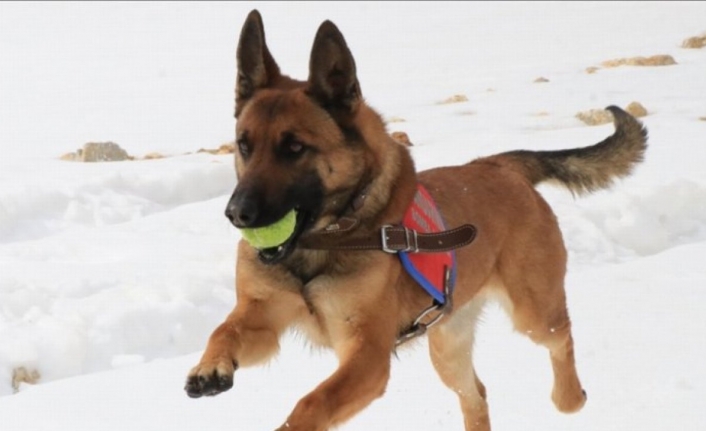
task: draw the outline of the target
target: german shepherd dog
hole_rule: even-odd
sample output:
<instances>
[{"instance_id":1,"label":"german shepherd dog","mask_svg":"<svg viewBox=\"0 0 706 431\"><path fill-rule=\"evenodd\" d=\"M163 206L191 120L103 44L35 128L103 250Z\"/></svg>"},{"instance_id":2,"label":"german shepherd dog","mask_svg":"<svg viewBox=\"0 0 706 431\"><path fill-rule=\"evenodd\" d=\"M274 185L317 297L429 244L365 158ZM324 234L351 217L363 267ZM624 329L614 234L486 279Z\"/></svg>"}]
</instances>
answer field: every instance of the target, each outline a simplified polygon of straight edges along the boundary
<instances>
[{"instance_id":1,"label":"german shepherd dog","mask_svg":"<svg viewBox=\"0 0 706 431\"><path fill-rule=\"evenodd\" d=\"M615 119L615 134L592 146L558 151L513 151L480 158L466 164L417 172L407 148L392 140L380 115L364 102L353 57L339 29L330 21L323 22L316 33L310 58L308 79L300 82L282 74L267 47L262 19L255 10L245 20L238 45L235 108L237 142L235 160L238 182L225 213L237 228L268 226L296 208L297 218L294 234L280 247L258 250L241 240L238 246L236 276L237 305L210 337L200 362L188 374L185 390L190 397L212 396L231 388L236 369L263 363L278 353L280 336L289 329L303 332L316 344L333 349L340 363L336 371L297 403L279 431L324 431L343 423L384 393L399 334L430 304L430 296L404 271L398 256L378 250L351 251L312 249L305 245L341 220L355 220L345 231L334 234L342 239L379 235L382 226L399 224L415 194L418 182L426 186L450 228L468 223L477 227L476 241L455 251L458 264L452 310L427 332L430 358L442 382L458 395L466 431L490 430L486 390L475 372L471 357L475 325L484 302L490 297L504 303L516 330L549 350L554 378L551 400L561 412L577 412L587 400L575 367L574 349L564 288L567 254L555 215L534 186L550 180L580 195L610 186L615 179L629 175L646 150L647 132L637 120L617 107L608 107Z\"/></svg>"}]
</instances>

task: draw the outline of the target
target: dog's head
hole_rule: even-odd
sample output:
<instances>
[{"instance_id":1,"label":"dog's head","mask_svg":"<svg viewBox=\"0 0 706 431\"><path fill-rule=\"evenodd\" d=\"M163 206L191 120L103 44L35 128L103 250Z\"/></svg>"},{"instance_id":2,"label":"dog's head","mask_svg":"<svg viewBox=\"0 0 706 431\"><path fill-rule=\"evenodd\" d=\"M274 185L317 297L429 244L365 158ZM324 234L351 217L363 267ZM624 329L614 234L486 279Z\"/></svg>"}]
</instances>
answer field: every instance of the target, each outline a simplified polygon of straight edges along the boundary
<instances>
[{"instance_id":1,"label":"dog's head","mask_svg":"<svg viewBox=\"0 0 706 431\"><path fill-rule=\"evenodd\" d=\"M309 75L307 81L298 81L282 75L266 44L262 20L258 11L251 11L243 25L237 50L236 107L236 153L235 160L238 184L226 208L226 215L236 227L264 227L276 222L294 208L298 214L295 234L281 247L260 251L260 258L270 263L280 261L292 251L299 236L308 230L334 219L345 211L370 180L373 155L367 150L360 124L384 131L384 123L363 101L353 57L341 33L333 23L326 21L318 29L310 56Z\"/></svg>"}]
</instances>

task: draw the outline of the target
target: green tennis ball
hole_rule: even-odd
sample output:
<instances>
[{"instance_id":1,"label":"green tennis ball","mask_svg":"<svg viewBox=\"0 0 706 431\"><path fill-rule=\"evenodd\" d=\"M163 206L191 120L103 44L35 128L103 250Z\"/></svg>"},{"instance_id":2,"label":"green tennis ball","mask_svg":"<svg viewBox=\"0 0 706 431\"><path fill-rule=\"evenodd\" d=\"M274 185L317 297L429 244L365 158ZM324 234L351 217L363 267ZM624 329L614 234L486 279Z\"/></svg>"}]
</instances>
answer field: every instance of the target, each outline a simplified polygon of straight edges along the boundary
<instances>
[{"instance_id":1,"label":"green tennis ball","mask_svg":"<svg viewBox=\"0 0 706 431\"><path fill-rule=\"evenodd\" d=\"M286 242L293 233L296 225L296 210L293 209L280 220L268 226L256 228L241 228L241 234L246 241L256 249L264 249L276 247Z\"/></svg>"}]
</instances>

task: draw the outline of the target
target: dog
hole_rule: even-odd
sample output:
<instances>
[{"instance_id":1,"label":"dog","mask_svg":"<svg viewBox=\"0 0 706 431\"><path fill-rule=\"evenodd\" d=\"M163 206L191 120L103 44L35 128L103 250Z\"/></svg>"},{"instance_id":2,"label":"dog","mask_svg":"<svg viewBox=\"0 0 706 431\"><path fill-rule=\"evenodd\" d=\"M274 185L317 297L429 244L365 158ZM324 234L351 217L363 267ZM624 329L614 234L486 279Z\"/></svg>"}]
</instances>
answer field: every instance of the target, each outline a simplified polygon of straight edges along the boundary
<instances>
[{"instance_id":1,"label":"dog","mask_svg":"<svg viewBox=\"0 0 706 431\"><path fill-rule=\"evenodd\" d=\"M235 104L236 138L235 167L238 181L225 213L236 228L269 226L293 209L297 211L295 231L283 245L259 251L241 240L237 251L235 308L213 332L200 361L188 374L185 389L190 397L213 396L231 388L235 370L263 363L278 353L280 336L290 328L303 332L316 344L333 349L339 360L339 369L298 402L279 431L325 431L346 421L383 394L390 375L391 358L402 336L427 334L431 361L441 380L458 395L466 431L490 430L486 390L472 366L473 329L485 300L496 299L504 303L516 330L549 350L554 379L551 399L560 412L577 412L587 400L576 370L573 341L564 287L567 254L555 215L534 186L550 180L578 195L609 187L616 179L629 175L647 149L647 132L641 123L618 107L608 107L614 117L615 133L596 145L557 151L512 151L476 159L464 165L437 168L417 173L408 149L392 140L380 115L364 102L353 57L339 29L330 21L323 22L315 35L306 82L283 75L267 47L262 18L254 9L245 20L238 43ZM398 226L422 184L451 228L467 225L465 241L453 251L456 265L452 300L428 323L431 297L404 268L397 251L344 245L383 236L389 226ZM415 231L403 230L408 252L418 250Z\"/></svg>"}]
</instances>

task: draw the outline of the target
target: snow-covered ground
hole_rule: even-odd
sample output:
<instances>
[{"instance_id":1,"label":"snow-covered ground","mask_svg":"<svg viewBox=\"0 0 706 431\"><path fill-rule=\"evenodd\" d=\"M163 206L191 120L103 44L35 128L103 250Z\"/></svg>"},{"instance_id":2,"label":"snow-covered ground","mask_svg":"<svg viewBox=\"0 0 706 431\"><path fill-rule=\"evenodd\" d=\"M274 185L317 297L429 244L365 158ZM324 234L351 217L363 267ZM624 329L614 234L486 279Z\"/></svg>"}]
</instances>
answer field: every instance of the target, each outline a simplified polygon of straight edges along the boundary
<instances>
[{"instance_id":1,"label":"snow-covered ground","mask_svg":"<svg viewBox=\"0 0 706 431\"><path fill-rule=\"evenodd\" d=\"M196 362L209 334L233 306L235 244L240 237L221 214L235 182L231 157L185 153L231 141L236 40L246 13L255 6L263 13L269 46L284 72L305 78L312 38L320 22L330 18L341 28L356 58L362 89L368 101L387 117L406 120L390 123L389 131L404 130L415 144L412 150L419 169L457 163L512 148L555 149L593 144L612 132L612 125L588 127L573 117L578 111L639 101L648 109L649 147L645 163L613 189L577 200L563 190L540 188L559 216L570 256L567 292L573 321L579 372L590 399L582 412L568 416L556 412L550 400L551 372L547 352L511 330L507 317L490 307L478 333L476 367L488 390L494 430L706 430L706 317L706 53L706 49L682 49L681 40L706 32L705 2L487 3L4 3L0 4L0 430L33 430L274 429L298 399L335 368L335 358L327 352L312 352L296 337L286 337L281 355L266 367L238 371L234 389L213 399L188 400L182 389L186 372ZM396 358L387 395L340 429L347 430L463 429L455 396L437 381L422 343ZM58 157L89 142L113 140L137 157L155 151L174 156L159 160L90 164L59 161ZM671 54L679 64L660 67L620 67L589 74L584 69L614 58ZM37 385L22 384L13 395L12 375L20 366L41 376ZM468 96L469 102L441 105L436 103L458 93Z\"/></svg>"}]
</instances>

